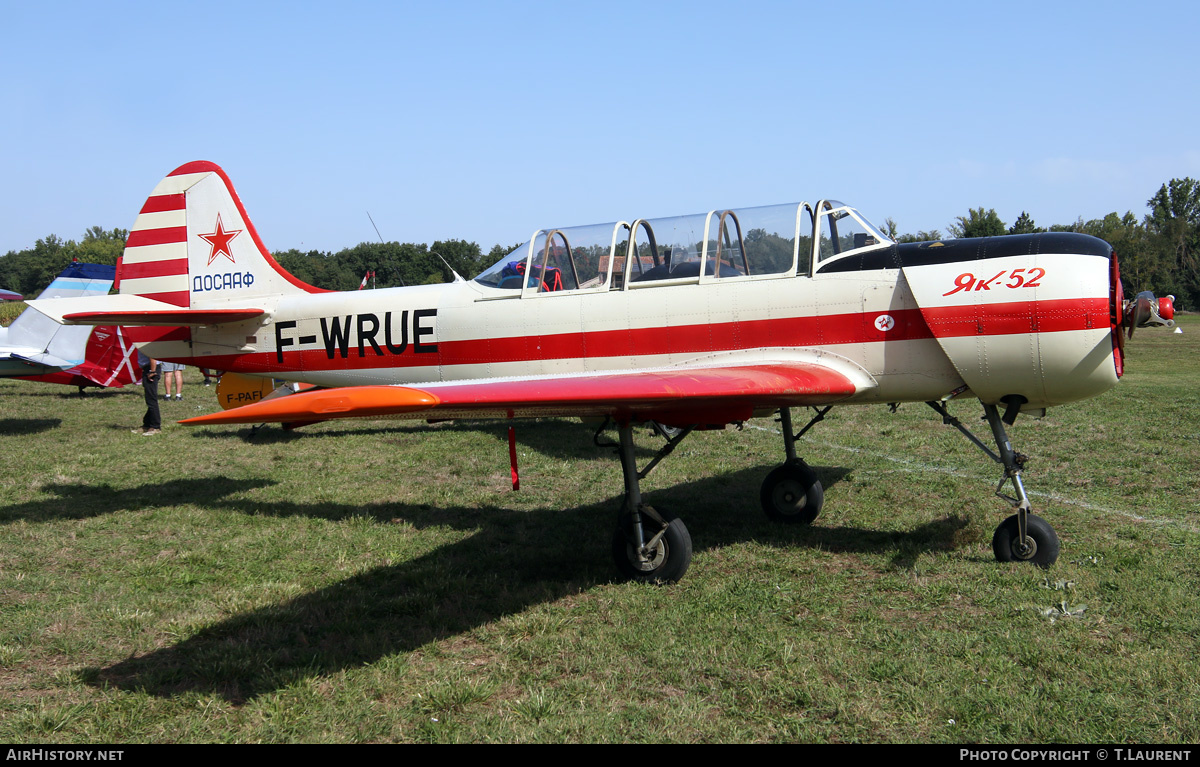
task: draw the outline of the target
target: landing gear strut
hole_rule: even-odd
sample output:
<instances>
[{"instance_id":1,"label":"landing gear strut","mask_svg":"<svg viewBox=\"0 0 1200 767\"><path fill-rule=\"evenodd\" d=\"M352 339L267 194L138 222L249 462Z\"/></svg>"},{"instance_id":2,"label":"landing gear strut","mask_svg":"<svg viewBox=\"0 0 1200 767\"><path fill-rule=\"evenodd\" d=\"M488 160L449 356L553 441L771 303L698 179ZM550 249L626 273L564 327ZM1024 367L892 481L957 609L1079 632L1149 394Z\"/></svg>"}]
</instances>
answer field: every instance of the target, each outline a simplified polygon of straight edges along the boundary
<instances>
[{"instance_id":1,"label":"landing gear strut","mask_svg":"<svg viewBox=\"0 0 1200 767\"><path fill-rule=\"evenodd\" d=\"M1025 561L1046 569L1057 560L1060 548L1058 537L1052 527L1041 518L1031 513L1031 505L1020 476L1027 457L1014 451L1006 433L1004 423L1012 424L1017 409L1010 405L1009 413L1002 419L995 405L983 405L985 417L991 429L999 454L994 453L948 412L941 402L931 401L926 404L942 415L944 423L955 427L991 458L1004 467L1004 473L996 487L996 495L1012 503L1018 512L1003 521L994 533L992 545L996 559L1003 562ZM1011 482L1016 497L1004 494L1002 490L1006 482Z\"/></svg>"},{"instance_id":2,"label":"landing gear strut","mask_svg":"<svg viewBox=\"0 0 1200 767\"><path fill-rule=\"evenodd\" d=\"M620 458L625 486L625 495L613 539L612 550L616 566L623 576L632 580L647 582L676 582L687 572L692 556L692 540L683 522L668 512L656 510L641 500L640 481L692 431L691 427L684 429L670 439L642 472L638 471L634 454L633 429L631 422L618 425L620 443L616 447Z\"/></svg>"}]
</instances>

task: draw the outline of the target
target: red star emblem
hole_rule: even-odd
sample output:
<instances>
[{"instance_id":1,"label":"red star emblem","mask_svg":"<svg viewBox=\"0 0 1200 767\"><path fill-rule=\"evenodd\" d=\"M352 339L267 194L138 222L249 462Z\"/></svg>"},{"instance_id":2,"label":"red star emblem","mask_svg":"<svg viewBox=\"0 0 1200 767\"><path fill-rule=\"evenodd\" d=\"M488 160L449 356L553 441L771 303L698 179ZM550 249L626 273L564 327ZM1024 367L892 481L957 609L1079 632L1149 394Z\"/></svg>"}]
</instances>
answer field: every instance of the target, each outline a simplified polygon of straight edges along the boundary
<instances>
[{"instance_id":1,"label":"red star emblem","mask_svg":"<svg viewBox=\"0 0 1200 767\"><path fill-rule=\"evenodd\" d=\"M220 213L218 213L214 232L209 234L199 234L198 236L208 242L212 247L207 264L211 265L218 255L223 255L234 263L234 259L230 250L230 242L245 230L224 230Z\"/></svg>"}]
</instances>

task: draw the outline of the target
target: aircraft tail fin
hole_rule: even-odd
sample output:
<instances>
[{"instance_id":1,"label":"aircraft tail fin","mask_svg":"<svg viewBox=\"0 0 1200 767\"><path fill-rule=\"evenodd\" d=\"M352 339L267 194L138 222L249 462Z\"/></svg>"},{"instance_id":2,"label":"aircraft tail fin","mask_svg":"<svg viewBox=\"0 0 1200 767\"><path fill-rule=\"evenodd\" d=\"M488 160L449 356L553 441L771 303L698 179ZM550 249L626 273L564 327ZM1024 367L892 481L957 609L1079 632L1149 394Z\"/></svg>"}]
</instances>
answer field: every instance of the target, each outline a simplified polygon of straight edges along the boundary
<instances>
[{"instance_id":1,"label":"aircraft tail fin","mask_svg":"<svg viewBox=\"0 0 1200 767\"><path fill-rule=\"evenodd\" d=\"M113 283L115 270L111 265L72 262L62 271L38 297L39 299L62 298L107 294Z\"/></svg>"},{"instance_id":2,"label":"aircraft tail fin","mask_svg":"<svg viewBox=\"0 0 1200 767\"><path fill-rule=\"evenodd\" d=\"M325 291L303 283L281 267L262 243L226 173L213 162L199 161L185 164L168 174L152 191L132 227L117 269L117 282L120 294L139 296L182 308L224 307L252 303L261 297Z\"/></svg>"},{"instance_id":3,"label":"aircraft tail fin","mask_svg":"<svg viewBox=\"0 0 1200 767\"><path fill-rule=\"evenodd\" d=\"M65 327L41 312L30 308L21 313L7 329L4 339L5 345L26 350L26 354L17 353L19 357L26 357L46 369L62 369L82 362L85 357L85 349L91 329L87 327ZM107 294L113 283L114 266L74 262L63 270L38 297L37 301L51 304L58 300Z\"/></svg>"}]
</instances>

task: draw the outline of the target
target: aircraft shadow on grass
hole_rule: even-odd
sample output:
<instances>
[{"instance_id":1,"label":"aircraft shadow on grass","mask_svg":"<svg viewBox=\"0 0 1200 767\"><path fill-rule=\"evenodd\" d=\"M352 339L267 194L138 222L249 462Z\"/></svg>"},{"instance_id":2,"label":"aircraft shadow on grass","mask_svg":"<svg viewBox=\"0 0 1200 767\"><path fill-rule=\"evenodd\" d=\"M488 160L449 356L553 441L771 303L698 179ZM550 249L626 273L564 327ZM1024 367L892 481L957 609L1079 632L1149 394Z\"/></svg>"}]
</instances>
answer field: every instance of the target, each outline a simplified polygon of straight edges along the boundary
<instances>
[{"instance_id":1,"label":"aircraft shadow on grass","mask_svg":"<svg viewBox=\"0 0 1200 767\"><path fill-rule=\"evenodd\" d=\"M266 479L235 480L222 477L204 477L141 485L133 488L81 483L47 485L42 489L56 496L50 499L0 506L0 525L22 520L29 522L44 522L101 517L118 511L173 506L189 503L212 507L225 496L276 484L274 480Z\"/></svg>"},{"instance_id":2,"label":"aircraft shadow on grass","mask_svg":"<svg viewBox=\"0 0 1200 767\"><path fill-rule=\"evenodd\" d=\"M274 426L254 430L200 429L195 432L197 439L237 439L258 445L287 444L295 440L340 438L352 435L402 439L419 438L432 430L474 433L490 444L499 443L507 445L509 422L464 419L430 424L415 425L411 422L395 421L389 426L369 427L351 422L338 426L327 425L322 429L285 430ZM512 422L518 445L555 458L589 460L612 454L613 450L607 447L597 448L591 441L597 427L571 419L545 418ZM648 458L663 444L663 440L650 437L651 430L648 426L637 431L640 442L635 449L639 458ZM609 429L600 436L607 443L616 441L616 430ZM495 447L500 456L507 447Z\"/></svg>"},{"instance_id":3,"label":"aircraft shadow on grass","mask_svg":"<svg viewBox=\"0 0 1200 767\"><path fill-rule=\"evenodd\" d=\"M56 428L61 424L61 419L55 418L5 418L0 420L0 436L22 436L34 434Z\"/></svg>"},{"instance_id":4,"label":"aircraft shadow on grass","mask_svg":"<svg viewBox=\"0 0 1200 767\"><path fill-rule=\"evenodd\" d=\"M143 395L141 387L109 388L105 389L92 387L87 388L81 391L76 388L48 387L40 387L36 390L20 390L15 385L4 390L3 395L11 403L16 398L46 398L67 401L76 401L101 400L120 397L136 397L140 399Z\"/></svg>"},{"instance_id":5,"label":"aircraft shadow on grass","mask_svg":"<svg viewBox=\"0 0 1200 767\"><path fill-rule=\"evenodd\" d=\"M382 520L403 520L418 529L438 526L475 531L469 537L408 561L375 568L288 601L234 616L167 648L80 673L84 683L169 697L189 693L216 694L238 705L303 679L366 665L393 654L407 652L598 584L616 580L608 555L612 516L621 499L612 499L567 510L515 511L502 508L434 508L405 505L379 507L375 514ZM752 540L782 547L812 547L823 551L894 552L892 566L906 568L924 551L953 549L957 533L966 523L952 517L925 523L905 532L883 532L838 526L794 526L769 523L755 502L728 503L763 475L762 466L647 493L648 502L688 507L701 550ZM362 515L363 507L323 503L286 502L266 509L260 501L222 499L228 492L209 492L200 502L210 507L244 512L336 519ZM834 467L816 469L826 487L834 486L849 470Z\"/></svg>"}]
</instances>

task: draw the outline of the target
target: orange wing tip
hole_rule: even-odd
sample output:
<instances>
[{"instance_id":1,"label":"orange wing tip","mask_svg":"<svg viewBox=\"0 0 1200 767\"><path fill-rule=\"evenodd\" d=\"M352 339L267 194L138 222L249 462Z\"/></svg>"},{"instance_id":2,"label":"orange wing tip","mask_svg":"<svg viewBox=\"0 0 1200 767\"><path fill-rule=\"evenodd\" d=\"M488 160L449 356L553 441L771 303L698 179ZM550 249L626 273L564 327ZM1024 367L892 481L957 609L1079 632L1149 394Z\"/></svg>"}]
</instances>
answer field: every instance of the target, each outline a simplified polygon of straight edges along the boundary
<instances>
[{"instance_id":1,"label":"orange wing tip","mask_svg":"<svg viewBox=\"0 0 1200 767\"><path fill-rule=\"evenodd\" d=\"M435 395L419 389L385 386L366 386L321 390L297 394L247 405L226 411L185 419L178 423L188 425L244 423L283 422L353 417L383 416L419 411L435 407L440 401Z\"/></svg>"}]
</instances>

